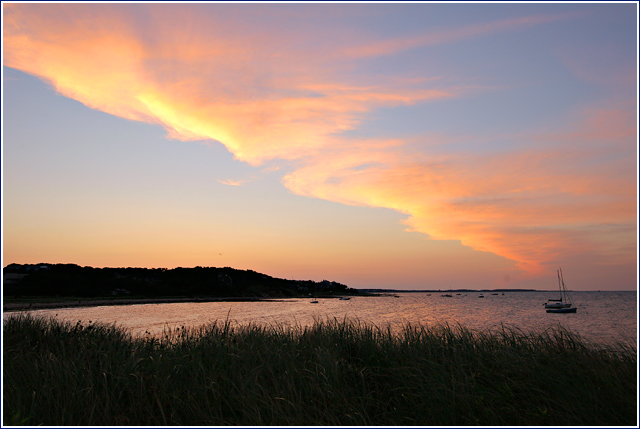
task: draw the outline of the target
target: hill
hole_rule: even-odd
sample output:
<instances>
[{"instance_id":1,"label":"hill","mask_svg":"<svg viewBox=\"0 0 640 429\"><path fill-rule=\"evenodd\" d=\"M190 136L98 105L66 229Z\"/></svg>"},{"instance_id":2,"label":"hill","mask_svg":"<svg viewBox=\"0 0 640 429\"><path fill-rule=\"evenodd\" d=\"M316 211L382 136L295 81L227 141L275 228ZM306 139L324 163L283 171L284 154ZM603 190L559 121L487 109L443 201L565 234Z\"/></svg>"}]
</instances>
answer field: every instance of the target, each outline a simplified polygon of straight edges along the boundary
<instances>
[{"instance_id":1,"label":"hill","mask_svg":"<svg viewBox=\"0 0 640 429\"><path fill-rule=\"evenodd\" d=\"M277 278L250 270L240 270L228 267L162 268L97 268L72 264L11 264L3 269L4 297L36 296L85 297L123 296L150 297L204 296L223 297L290 297L310 295L358 294L357 290L349 288L345 285L333 281L291 280Z\"/></svg>"}]
</instances>

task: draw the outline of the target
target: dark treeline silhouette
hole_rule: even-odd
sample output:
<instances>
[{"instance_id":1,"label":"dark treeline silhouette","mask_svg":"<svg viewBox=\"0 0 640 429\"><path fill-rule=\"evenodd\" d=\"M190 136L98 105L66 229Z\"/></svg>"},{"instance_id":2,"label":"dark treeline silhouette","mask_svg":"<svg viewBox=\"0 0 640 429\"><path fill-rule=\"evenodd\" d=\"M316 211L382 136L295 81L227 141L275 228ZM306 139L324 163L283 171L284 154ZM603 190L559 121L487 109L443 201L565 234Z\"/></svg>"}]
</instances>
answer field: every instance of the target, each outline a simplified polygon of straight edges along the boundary
<instances>
[{"instance_id":1,"label":"dark treeline silhouette","mask_svg":"<svg viewBox=\"0 0 640 429\"><path fill-rule=\"evenodd\" d=\"M345 285L333 281L291 280L276 278L250 270L239 270L228 267L220 268L213 267L177 268L172 269L160 268L97 268L72 264L9 264L4 270L4 296L66 296L89 297L116 296L120 295L149 297L168 296L256 297L291 297L309 295L357 294L357 290L349 288Z\"/></svg>"}]
</instances>

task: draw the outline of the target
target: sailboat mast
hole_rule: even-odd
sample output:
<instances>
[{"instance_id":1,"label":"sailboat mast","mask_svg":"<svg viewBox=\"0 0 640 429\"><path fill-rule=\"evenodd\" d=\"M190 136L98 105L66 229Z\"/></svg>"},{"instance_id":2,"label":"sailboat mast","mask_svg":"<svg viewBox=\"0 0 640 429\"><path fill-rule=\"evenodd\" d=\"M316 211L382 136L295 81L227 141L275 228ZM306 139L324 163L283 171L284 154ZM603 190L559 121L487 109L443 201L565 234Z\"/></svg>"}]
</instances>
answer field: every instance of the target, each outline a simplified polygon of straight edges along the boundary
<instances>
[{"instance_id":1,"label":"sailboat mast","mask_svg":"<svg viewBox=\"0 0 640 429\"><path fill-rule=\"evenodd\" d=\"M565 298L566 298L566 302L571 303L571 301L568 295L568 293L565 285L564 282L561 267L559 271L562 287L562 293Z\"/></svg>"}]
</instances>

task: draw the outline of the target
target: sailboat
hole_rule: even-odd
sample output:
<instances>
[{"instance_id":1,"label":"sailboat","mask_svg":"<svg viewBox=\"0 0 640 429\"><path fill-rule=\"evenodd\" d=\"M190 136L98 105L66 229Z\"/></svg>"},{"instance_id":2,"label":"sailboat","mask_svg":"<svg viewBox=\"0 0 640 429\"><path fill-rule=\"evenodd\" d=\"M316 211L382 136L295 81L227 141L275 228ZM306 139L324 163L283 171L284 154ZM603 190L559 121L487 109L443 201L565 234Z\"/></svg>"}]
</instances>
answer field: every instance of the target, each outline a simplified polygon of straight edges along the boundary
<instances>
[{"instance_id":1,"label":"sailboat","mask_svg":"<svg viewBox=\"0 0 640 429\"><path fill-rule=\"evenodd\" d=\"M560 292L560 299L554 299L550 298L547 303L544 304L545 308L557 309L560 308L567 308L571 307L571 302L565 302L565 295L563 291L563 282L561 278L560 270L557 271L558 279L558 284Z\"/></svg>"},{"instance_id":2,"label":"sailboat","mask_svg":"<svg viewBox=\"0 0 640 429\"><path fill-rule=\"evenodd\" d=\"M560 292L561 296L560 299L549 299L547 303L545 303L546 313L577 313L577 308L573 306L571 299L565 286L561 269L558 272L558 280Z\"/></svg>"}]
</instances>

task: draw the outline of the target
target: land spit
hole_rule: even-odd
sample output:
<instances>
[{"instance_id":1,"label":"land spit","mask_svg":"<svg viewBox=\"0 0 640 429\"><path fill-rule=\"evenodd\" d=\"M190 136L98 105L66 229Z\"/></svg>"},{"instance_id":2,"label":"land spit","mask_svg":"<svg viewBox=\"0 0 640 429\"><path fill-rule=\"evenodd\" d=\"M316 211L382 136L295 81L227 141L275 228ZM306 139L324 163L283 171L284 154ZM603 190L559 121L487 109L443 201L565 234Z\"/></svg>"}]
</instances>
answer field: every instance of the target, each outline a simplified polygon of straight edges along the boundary
<instances>
[{"instance_id":1,"label":"land spit","mask_svg":"<svg viewBox=\"0 0 640 429\"><path fill-rule=\"evenodd\" d=\"M103 306L118 305L156 304L177 303L195 303L218 302L249 302L266 301L277 302L289 299L306 299L312 297L298 296L293 296L289 297L174 297L152 298L124 298L78 299L63 298L60 300L39 300L37 299L3 303L3 312L13 312L62 308ZM314 295L313 298L339 298L343 295ZM364 294L361 296L378 296L375 294Z\"/></svg>"},{"instance_id":2,"label":"land spit","mask_svg":"<svg viewBox=\"0 0 640 429\"><path fill-rule=\"evenodd\" d=\"M159 304L170 303L178 303L191 302L195 303L202 302L215 302L268 301L280 301L283 299L277 298L245 297L171 297L167 298L133 298L111 299L77 300L52 301L48 302L43 301L39 302L12 302L3 304L3 312L11 312L32 310L77 307L106 306L113 305Z\"/></svg>"}]
</instances>

